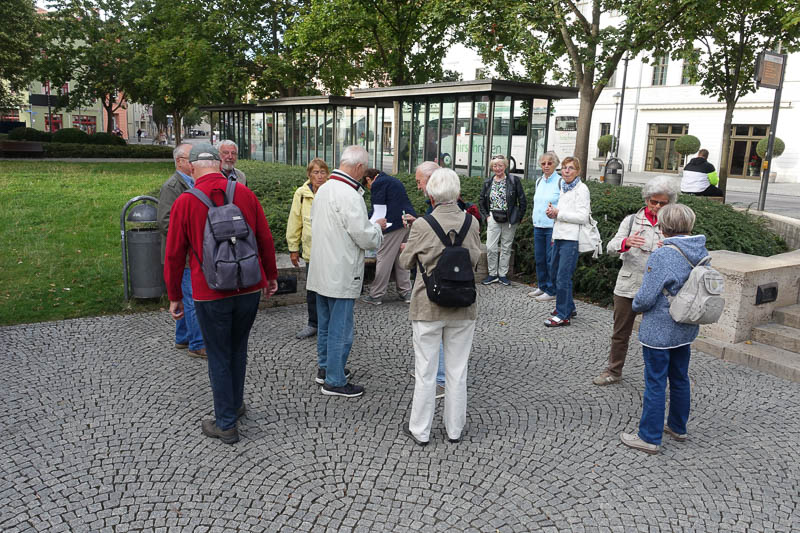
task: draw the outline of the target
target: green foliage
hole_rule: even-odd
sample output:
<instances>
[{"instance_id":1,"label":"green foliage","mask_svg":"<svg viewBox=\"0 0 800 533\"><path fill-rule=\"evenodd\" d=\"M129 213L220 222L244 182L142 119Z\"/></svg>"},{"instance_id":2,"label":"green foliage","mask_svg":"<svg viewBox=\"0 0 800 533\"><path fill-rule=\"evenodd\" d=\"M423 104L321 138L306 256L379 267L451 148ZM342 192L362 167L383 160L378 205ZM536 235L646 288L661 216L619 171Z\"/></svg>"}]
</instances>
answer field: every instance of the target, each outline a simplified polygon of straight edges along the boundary
<instances>
[{"instance_id":1,"label":"green foliage","mask_svg":"<svg viewBox=\"0 0 800 533\"><path fill-rule=\"evenodd\" d=\"M606 153L610 151L614 142L615 137L611 134L607 134L600 137L597 142L597 147L601 152Z\"/></svg>"},{"instance_id":2,"label":"green foliage","mask_svg":"<svg viewBox=\"0 0 800 533\"><path fill-rule=\"evenodd\" d=\"M96 132L96 133L89 135L86 141L89 144L99 145L122 146L127 144L124 139L116 135L103 132Z\"/></svg>"},{"instance_id":3,"label":"green foliage","mask_svg":"<svg viewBox=\"0 0 800 533\"><path fill-rule=\"evenodd\" d=\"M44 145L45 157L72 158L133 158L140 159L144 158L151 159L155 158L172 159L172 147L155 145L141 145L135 144L118 146L86 144L48 143Z\"/></svg>"},{"instance_id":4,"label":"green foliage","mask_svg":"<svg viewBox=\"0 0 800 533\"><path fill-rule=\"evenodd\" d=\"M8 134L8 140L20 140L44 142L49 142L53 139L51 133L23 126L11 130Z\"/></svg>"},{"instance_id":5,"label":"green foliage","mask_svg":"<svg viewBox=\"0 0 800 533\"><path fill-rule=\"evenodd\" d=\"M2 21L2 30L0 30L0 110L16 107L22 103L21 92L25 90L28 82L33 78L35 71L35 66L39 56L39 40L40 18L36 14L33 0L2 0L0 4L0 21Z\"/></svg>"},{"instance_id":6,"label":"green foliage","mask_svg":"<svg viewBox=\"0 0 800 533\"><path fill-rule=\"evenodd\" d=\"M775 137L773 145L773 152L772 154L773 158L778 157L784 152L785 148L785 143L779 137ZM756 150L757 154L763 159L766 155L767 148L768 142L768 138L763 138L757 143Z\"/></svg>"},{"instance_id":7,"label":"green foliage","mask_svg":"<svg viewBox=\"0 0 800 533\"><path fill-rule=\"evenodd\" d=\"M89 135L85 132L77 128L63 128L53 133L52 138L52 142L61 143L85 144L89 142Z\"/></svg>"},{"instance_id":8,"label":"green foliage","mask_svg":"<svg viewBox=\"0 0 800 533\"><path fill-rule=\"evenodd\" d=\"M701 143L699 139L692 135L683 135L676 140L674 148L676 152L684 156L696 153L700 149Z\"/></svg>"}]
</instances>

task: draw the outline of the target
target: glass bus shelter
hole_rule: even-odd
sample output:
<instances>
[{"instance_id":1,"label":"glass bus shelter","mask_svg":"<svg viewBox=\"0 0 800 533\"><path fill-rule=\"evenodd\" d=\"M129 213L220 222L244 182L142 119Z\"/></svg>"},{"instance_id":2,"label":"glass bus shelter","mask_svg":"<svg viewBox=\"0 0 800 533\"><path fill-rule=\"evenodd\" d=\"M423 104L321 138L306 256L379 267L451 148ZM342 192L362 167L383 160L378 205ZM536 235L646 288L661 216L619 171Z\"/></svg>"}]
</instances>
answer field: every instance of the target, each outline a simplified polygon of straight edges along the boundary
<instances>
[{"instance_id":1,"label":"glass bus shelter","mask_svg":"<svg viewBox=\"0 0 800 533\"><path fill-rule=\"evenodd\" d=\"M573 88L498 80L469 81L353 90L351 97L333 96L314 96L263 100L257 104L210 106L202 108L211 113L212 130L219 130L219 139L231 139L238 144L241 158L305 165L314 157L321 157L333 168L344 146L358 144L369 150L372 166L391 173L410 172L422 161L432 160L463 175L486 176L491 156L502 154L509 158L511 171L527 177L536 177L541 174L538 159L548 146L549 110L553 99L577 97L577 90Z\"/></svg>"}]
</instances>

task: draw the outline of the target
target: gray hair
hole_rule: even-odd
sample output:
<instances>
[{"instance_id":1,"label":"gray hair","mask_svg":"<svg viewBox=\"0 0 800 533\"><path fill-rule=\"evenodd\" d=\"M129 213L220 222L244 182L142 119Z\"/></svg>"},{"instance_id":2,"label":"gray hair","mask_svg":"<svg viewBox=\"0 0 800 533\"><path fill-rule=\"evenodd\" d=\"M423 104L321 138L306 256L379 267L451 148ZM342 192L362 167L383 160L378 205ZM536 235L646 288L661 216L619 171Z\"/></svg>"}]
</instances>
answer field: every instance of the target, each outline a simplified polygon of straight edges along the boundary
<instances>
[{"instance_id":1,"label":"gray hair","mask_svg":"<svg viewBox=\"0 0 800 533\"><path fill-rule=\"evenodd\" d=\"M425 161L416 166L415 172L421 172L426 178L430 178L433 173L441 167L436 163L432 161Z\"/></svg>"},{"instance_id":2,"label":"gray hair","mask_svg":"<svg viewBox=\"0 0 800 533\"><path fill-rule=\"evenodd\" d=\"M173 160L177 162L178 157L188 157L188 153L191 149L191 145L187 143L182 143L175 147L173 151Z\"/></svg>"},{"instance_id":3,"label":"gray hair","mask_svg":"<svg viewBox=\"0 0 800 533\"><path fill-rule=\"evenodd\" d=\"M677 235L686 235L690 234L694 226L696 216L693 210L684 204L672 203L661 208L658 213L658 224L663 233L666 237Z\"/></svg>"},{"instance_id":4,"label":"gray hair","mask_svg":"<svg viewBox=\"0 0 800 533\"><path fill-rule=\"evenodd\" d=\"M507 158L503 155L499 154L492 157L490 163L490 168L495 161L503 163L505 169L509 169L509 162Z\"/></svg>"},{"instance_id":5,"label":"gray hair","mask_svg":"<svg viewBox=\"0 0 800 533\"><path fill-rule=\"evenodd\" d=\"M642 196L645 201L655 195L666 195L669 199L670 204L677 202L678 192L677 180L670 176L662 175L658 175L646 182L642 188Z\"/></svg>"},{"instance_id":6,"label":"gray hair","mask_svg":"<svg viewBox=\"0 0 800 533\"><path fill-rule=\"evenodd\" d=\"M225 139L219 143L219 149L220 149L224 146L233 146L236 150L238 153L238 147L236 143L234 141Z\"/></svg>"},{"instance_id":7,"label":"gray hair","mask_svg":"<svg viewBox=\"0 0 800 533\"><path fill-rule=\"evenodd\" d=\"M446 168L439 168L433 172L427 184L426 191L428 196L437 204L452 202L456 201L460 193L460 180L457 174L453 170Z\"/></svg>"},{"instance_id":8,"label":"gray hair","mask_svg":"<svg viewBox=\"0 0 800 533\"><path fill-rule=\"evenodd\" d=\"M540 165L543 160L549 159L553 161L555 166L557 167L560 161L557 155L554 151L545 151L540 157L538 163L539 161Z\"/></svg>"},{"instance_id":9,"label":"gray hair","mask_svg":"<svg viewBox=\"0 0 800 533\"><path fill-rule=\"evenodd\" d=\"M340 158L340 165L354 167L360 164L365 167L367 167L369 160L369 155L367 151L364 147L356 145L350 145L344 149Z\"/></svg>"},{"instance_id":10,"label":"gray hair","mask_svg":"<svg viewBox=\"0 0 800 533\"><path fill-rule=\"evenodd\" d=\"M210 168L219 169L221 164L220 160L214 160L203 159L192 162L192 166L195 168Z\"/></svg>"}]
</instances>

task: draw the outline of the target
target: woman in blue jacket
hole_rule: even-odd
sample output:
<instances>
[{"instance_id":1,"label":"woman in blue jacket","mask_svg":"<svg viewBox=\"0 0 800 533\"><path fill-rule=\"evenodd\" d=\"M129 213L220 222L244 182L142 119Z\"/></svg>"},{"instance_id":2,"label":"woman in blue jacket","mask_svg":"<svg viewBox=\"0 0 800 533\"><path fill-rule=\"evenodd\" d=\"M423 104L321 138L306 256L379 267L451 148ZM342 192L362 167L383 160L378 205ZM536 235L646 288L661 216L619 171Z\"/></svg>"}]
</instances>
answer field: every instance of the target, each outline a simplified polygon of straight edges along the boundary
<instances>
[{"instance_id":1,"label":"woman in blue jacket","mask_svg":"<svg viewBox=\"0 0 800 533\"><path fill-rule=\"evenodd\" d=\"M534 229L534 255L538 288L528 293L528 297L533 297L541 301L555 300L555 289L554 280L550 279L549 272L549 266L552 253L552 234L555 221L547 216L546 211L549 205L557 207L560 194L560 186L561 176L555 171L560 161L554 151L547 151L538 160L544 174L536 181L532 217Z\"/></svg>"},{"instance_id":2,"label":"woman in blue jacket","mask_svg":"<svg viewBox=\"0 0 800 533\"><path fill-rule=\"evenodd\" d=\"M642 412L638 434L621 433L622 444L652 454L658 453L664 432L679 442L687 439L686 425L690 409L690 385L688 374L691 344L698 334L699 325L674 322L669 312L670 303L663 291L675 296L688 278L694 265L708 254L705 235L690 236L695 220L694 211L682 204L669 204L659 211L659 225L665 238L662 247L654 251L647 262L642 284L635 297L632 306L634 311L643 314L639 332L639 339L643 349L645 387ZM664 420L667 380L670 388L670 406L666 426Z\"/></svg>"}]
</instances>

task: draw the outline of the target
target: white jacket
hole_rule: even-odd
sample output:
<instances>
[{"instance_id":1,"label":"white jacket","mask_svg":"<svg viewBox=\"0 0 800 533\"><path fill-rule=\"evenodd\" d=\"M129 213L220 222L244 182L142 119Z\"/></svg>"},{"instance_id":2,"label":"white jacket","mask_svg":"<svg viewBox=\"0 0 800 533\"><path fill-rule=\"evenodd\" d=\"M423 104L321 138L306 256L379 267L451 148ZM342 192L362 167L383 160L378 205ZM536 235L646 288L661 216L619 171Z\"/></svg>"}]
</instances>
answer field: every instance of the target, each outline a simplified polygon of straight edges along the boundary
<instances>
[{"instance_id":1,"label":"white jacket","mask_svg":"<svg viewBox=\"0 0 800 533\"><path fill-rule=\"evenodd\" d=\"M354 299L360 295L362 286L364 269L364 250L375 250L380 247L383 237L380 226L369 221L366 205L362 197L364 190L359 184L337 169L328 181L318 189L311 209L312 245L307 285L307 289L326 297ZM338 175L349 182L347 183L333 179Z\"/></svg>"},{"instance_id":2,"label":"white jacket","mask_svg":"<svg viewBox=\"0 0 800 533\"><path fill-rule=\"evenodd\" d=\"M582 182L566 193L562 192L559 197L558 206L558 214L553 228L552 239L578 241L580 228L582 224L588 223L591 214L590 195L588 187Z\"/></svg>"}]
</instances>

